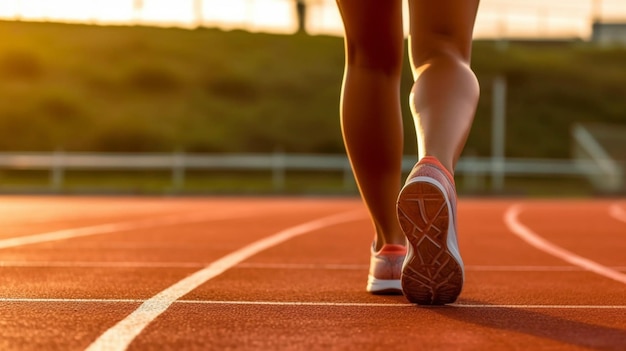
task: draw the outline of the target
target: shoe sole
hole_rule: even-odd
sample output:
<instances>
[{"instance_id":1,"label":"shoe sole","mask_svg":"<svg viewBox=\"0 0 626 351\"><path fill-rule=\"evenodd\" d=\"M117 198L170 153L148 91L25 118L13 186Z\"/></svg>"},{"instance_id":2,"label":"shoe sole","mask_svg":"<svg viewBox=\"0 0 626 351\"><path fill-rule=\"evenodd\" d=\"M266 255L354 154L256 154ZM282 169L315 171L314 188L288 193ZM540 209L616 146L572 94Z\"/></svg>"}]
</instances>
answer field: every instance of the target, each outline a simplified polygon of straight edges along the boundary
<instances>
[{"instance_id":1,"label":"shoe sole","mask_svg":"<svg viewBox=\"0 0 626 351\"><path fill-rule=\"evenodd\" d=\"M408 241L408 251L403 267L401 281L403 291L409 302L426 305L440 305L454 302L460 294L463 284L463 275L462 262L457 248L453 254L449 247L448 236L455 230L453 220L450 215L450 202L445 195L443 187L430 177L416 177L406 184L399 195L397 207L399 221Z\"/></svg>"}]
</instances>

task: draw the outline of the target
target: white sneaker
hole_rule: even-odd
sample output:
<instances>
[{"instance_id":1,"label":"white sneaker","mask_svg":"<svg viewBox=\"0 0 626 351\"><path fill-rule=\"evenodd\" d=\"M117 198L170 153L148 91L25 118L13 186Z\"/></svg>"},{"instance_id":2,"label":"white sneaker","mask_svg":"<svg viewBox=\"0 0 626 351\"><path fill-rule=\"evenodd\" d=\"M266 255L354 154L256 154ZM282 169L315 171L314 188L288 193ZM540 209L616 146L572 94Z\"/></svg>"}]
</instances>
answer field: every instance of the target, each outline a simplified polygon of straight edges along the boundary
<instances>
[{"instance_id":1,"label":"white sneaker","mask_svg":"<svg viewBox=\"0 0 626 351\"><path fill-rule=\"evenodd\" d=\"M461 292L464 281L464 271L463 264L458 248L456 228L456 193L453 178L437 159L425 156L413 169L398 197L397 209L399 221L408 241L408 252L403 266L401 280L403 292L410 302L427 305L440 305L454 302Z\"/></svg>"},{"instance_id":2,"label":"white sneaker","mask_svg":"<svg viewBox=\"0 0 626 351\"><path fill-rule=\"evenodd\" d=\"M373 294L402 294L401 281L400 279L404 260L407 251L405 246L400 245L386 244L379 251L375 252L373 246L371 255L370 268L366 290Z\"/></svg>"}]
</instances>

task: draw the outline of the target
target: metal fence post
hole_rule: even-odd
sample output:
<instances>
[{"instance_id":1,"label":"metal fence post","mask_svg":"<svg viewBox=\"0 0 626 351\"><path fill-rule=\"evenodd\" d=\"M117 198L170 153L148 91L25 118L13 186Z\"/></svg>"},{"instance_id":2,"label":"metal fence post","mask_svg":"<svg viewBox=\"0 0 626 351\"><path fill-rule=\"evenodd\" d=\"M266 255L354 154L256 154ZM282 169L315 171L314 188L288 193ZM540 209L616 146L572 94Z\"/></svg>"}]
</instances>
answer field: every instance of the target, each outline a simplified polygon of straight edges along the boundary
<instances>
[{"instance_id":1,"label":"metal fence post","mask_svg":"<svg viewBox=\"0 0 626 351\"><path fill-rule=\"evenodd\" d=\"M178 192L184 189L185 177L185 156L183 152L179 151L173 154L172 171L172 181L173 189Z\"/></svg>"},{"instance_id":2,"label":"metal fence post","mask_svg":"<svg viewBox=\"0 0 626 351\"><path fill-rule=\"evenodd\" d=\"M343 171L343 179L344 189L347 193L354 190L355 182L354 176L350 162L346 160Z\"/></svg>"},{"instance_id":3,"label":"metal fence post","mask_svg":"<svg viewBox=\"0 0 626 351\"><path fill-rule=\"evenodd\" d=\"M64 155L62 150L59 149L53 152L52 162L52 166L50 174L50 183L52 191L56 192L60 192L62 190L64 178Z\"/></svg>"},{"instance_id":4,"label":"metal fence post","mask_svg":"<svg viewBox=\"0 0 626 351\"><path fill-rule=\"evenodd\" d=\"M284 152L280 149L276 149L273 155L272 160L272 178L273 188L276 192L285 190L286 157Z\"/></svg>"},{"instance_id":5,"label":"metal fence post","mask_svg":"<svg viewBox=\"0 0 626 351\"><path fill-rule=\"evenodd\" d=\"M482 176L483 174L481 170L479 170L478 159L475 155L469 154L465 156L463 161L467 164L467 169L464 173L463 178L463 182L464 190L471 193L476 193L484 191L484 180Z\"/></svg>"},{"instance_id":6,"label":"metal fence post","mask_svg":"<svg viewBox=\"0 0 626 351\"><path fill-rule=\"evenodd\" d=\"M504 187L505 165L505 150L506 128L506 83L505 78L501 76L496 76L493 82L492 119L492 190L497 192L502 191Z\"/></svg>"}]
</instances>

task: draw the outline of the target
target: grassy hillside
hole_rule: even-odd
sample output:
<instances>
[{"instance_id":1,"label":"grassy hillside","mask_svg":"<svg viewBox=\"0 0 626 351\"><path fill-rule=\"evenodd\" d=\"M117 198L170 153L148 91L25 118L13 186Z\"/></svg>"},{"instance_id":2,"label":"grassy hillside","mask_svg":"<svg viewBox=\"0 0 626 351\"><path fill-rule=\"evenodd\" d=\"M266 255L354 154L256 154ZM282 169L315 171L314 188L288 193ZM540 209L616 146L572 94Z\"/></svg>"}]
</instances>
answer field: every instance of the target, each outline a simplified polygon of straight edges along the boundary
<instances>
[{"instance_id":1,"label":"grassy hillside","mask_svg":"<svg viewBox=\"0 0 626 351\"><path fill-rule=\"evenodd\" d=\"M342 39L322 36L252 34L240 31L226 32L210 29L189 30L156 28L106 27L35 23L0 22L0 124L0 150L135 151L240 152L268 152L279 148L287 152L343 152L338 119L338 101L344 61ZM490 148L491 78L503 73L509 82L507 155L526 157L569 157L569 126L576 121L596 121L626 124L626 49L598 49L582 43L552 45L512 44L506 52L497 52L492 42L476 42L473 63L482 85L482 95L476 122L465 151L488 156ZM407 153L414 152L413 133L408 109L405 105ZM411 83L410 73L406 66L402 92L407 96Z\"/></svg>"}]
</instances>

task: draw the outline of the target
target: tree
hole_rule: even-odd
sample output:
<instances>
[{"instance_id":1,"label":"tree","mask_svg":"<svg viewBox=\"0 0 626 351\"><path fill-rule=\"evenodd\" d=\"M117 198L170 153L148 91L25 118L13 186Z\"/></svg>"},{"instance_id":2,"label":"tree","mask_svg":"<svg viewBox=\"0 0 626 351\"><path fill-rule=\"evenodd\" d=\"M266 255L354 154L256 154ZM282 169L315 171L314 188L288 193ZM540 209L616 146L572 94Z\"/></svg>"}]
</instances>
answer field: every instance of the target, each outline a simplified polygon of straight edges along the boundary
<instances>
[{"instance_id":1,"label":"tree","mask_svg":"<svg viewBox=\"0 0 626 351\"><path fill-rule=\"evenodd\" d=\"M296 10L298 21L298 32L301 33L305 33L306 31L306 6L307 8L306 0L295 0L296 4Z\"/></svg>"}]
</instances>

